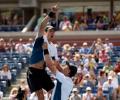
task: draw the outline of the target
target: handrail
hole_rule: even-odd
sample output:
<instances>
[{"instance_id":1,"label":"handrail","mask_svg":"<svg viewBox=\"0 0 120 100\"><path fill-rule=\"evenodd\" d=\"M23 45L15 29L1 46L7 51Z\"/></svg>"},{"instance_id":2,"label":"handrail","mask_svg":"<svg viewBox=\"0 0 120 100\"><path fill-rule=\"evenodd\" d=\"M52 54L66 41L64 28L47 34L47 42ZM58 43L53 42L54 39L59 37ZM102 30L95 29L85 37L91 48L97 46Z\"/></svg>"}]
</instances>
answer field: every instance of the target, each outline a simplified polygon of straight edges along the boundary
<instances>
[{"instance_id":1,"label":"handrail","mask_svg":"<svg viewBox=\"0 0 120 100\"><path fill-rule=\"evenodd\" d=\"M26 26L25 26L21 32L23 33L29 31L31 27L37 16L35 14L30 20Z\"/></svg>"}]
</instances>

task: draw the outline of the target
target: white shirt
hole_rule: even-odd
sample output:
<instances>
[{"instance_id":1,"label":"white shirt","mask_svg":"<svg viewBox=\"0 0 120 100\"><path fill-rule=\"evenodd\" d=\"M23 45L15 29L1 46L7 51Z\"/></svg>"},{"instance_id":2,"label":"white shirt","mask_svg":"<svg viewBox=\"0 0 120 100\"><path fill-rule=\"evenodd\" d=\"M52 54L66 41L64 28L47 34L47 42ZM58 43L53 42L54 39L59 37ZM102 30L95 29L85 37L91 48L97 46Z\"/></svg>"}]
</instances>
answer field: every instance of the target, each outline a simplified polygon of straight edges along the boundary
<instances>
[{"instance_id":1,"label":"white shirt","mask_svg":"<svg viewBox=\"0 0 120 100\"><path fill-rule=\"evenodd\" d=\"M53 43L51 42L52 43L48 43L48 50L50 54L51 57L55 57L55 60L58 60L58 56L57 49Z\"/></svg>"},{"instance_id":2,"label":"white shirt","mask_svg":"<svg viewBox=\"0 0 120 100\"><path fill-rule=\"evenodd\" d=\"M67 100L68 99L71 92L73 88L73 84L74 86L72 79L68 77L67 77L62 73L58 71L56 73L56 79L60 81L62 83L61 90L61 100ZM55 86L53 90L51 100L53 100L55 91L56 89L56 85L57 81L55 84Z\"/></svg>"},{"instance_id":3,"label":"white shirt","mask_svg":"<svg viewBox=\"0 0 120 100\"><path fill-rule=\"evenodd\" d=\"M103 83L103 90L109 90L110 87L113 87L112 83L112 81L110 85L108 82L109 81L107 81Z\"/></svg>"},{"instance_id":4,"label":"white shirt","mask_svg":"<svg viewBox=\"0 0 120 100\"><path fill-rule=\"evenodd\" d=\"M52 42L48 42L47 38L44 34L43 39L44 37L44 42L47 42L48 46L48 50L50 54L51 57L55 57L55 60L59 60L58 56L57 49L53 43Z\"/></svg>"},{"instance_id":5,"label":"white shirt","mask_svg":"<svg viewBox=\"0 0 120 100\"><path fill-rule=\"evenodd\" d=\"M1 71L0 73L2 80L5 75L7 78L7 79L11 80L12 77L11 74L10 70L6 71L8 72Z\"/></svg>"},{"instance_id":6,"label":"white shirt","mask_svg":"<svg viewBox=\"0 0 120 100\"><path fill-rule=\"evenodd\" d=\"M88 93L84 93L83 96L84 99L85 97L85 100L91 100L92 97L93 99L93 94L91 92L88 96Z\"/></svg>"}]
</instances>

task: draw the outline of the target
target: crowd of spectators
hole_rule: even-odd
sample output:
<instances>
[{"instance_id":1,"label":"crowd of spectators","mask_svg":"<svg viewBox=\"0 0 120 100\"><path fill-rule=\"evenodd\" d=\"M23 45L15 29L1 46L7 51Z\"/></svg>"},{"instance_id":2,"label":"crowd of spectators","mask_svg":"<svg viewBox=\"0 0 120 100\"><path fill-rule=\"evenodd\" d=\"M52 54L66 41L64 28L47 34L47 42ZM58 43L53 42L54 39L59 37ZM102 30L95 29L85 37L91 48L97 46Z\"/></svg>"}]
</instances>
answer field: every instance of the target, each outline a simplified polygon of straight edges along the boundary
<instances>
[{"instance_id":1,"label":"crowd of spectators","mask_svg":"<svg viewBox=\"0 0 120 100\"><path fill-rule=\"evenodd\" d=\"M11 12L13 11L10 12L10 11L6 13L7 14L3 14L1 10L0 13L0 25L22 25L22 16L15 12Z\"/></svg>"},{"instance_id":2,"label":"crowd of spectators","mask_svg":"<svg viewBox=\"0 0 120 100\"><path fill-rule=\"evenodd\" d=\"M24 27L23 22L23 18L21 14L19 13L20 11L15 12L17 11L2 11L4 12L0 11L0 31L21 31L23 28Z\"/></svg>"},{"instance_id":3,"label":"crowd of spectators","mask_svg":"<svg viewBox=\"0 0 120 100\"><path fill-rule=\"evenodd\" d=\"M62 44L62 45L58 43L56 45L58 52L60 64L64 65L67 60L70 64L75 64L78 69L76 76L73 79L75 85L71 94L69 100L119 100L120 98L120 51L120 47L118 46L114 46L107 37L103 40L99 38L96 40L91 44L85 42L81 45L76 44L78 43L73 43L72 45L68 44ZM5 38L0 38L0 52L5 53L10 53L15 52L19 54L25 53L29 55L30 55L32 50L33 44L33 40L34 39L30 38L26 41L24 41L21 37L17 42L12 39L8 40L10 42L6 42ZM23 93L20 95L24 95L23 98L28 98L28 96L30 100L33 100L30 98L36 98L35 94L30 94L29 90L26 84L25 83L25 79L23 82L23 79L21 83L20 81L20 86L11 90L10 97L8 98L22 97L17 94L19 93ZM7 83L9 87L11 84L11 73L9 69L8 65L4 64L0 72L1 78L5 75L8 77L3 79L7 79ZM46 100L48 99L48 95L45 91ZM11 99L9 100L13 100L15 99ZM1 96L2 98L2 93Z\"/></svg>"},{"instance_id":4,"label":"crowd of spectators","mask_svg":"<svg viewBox=\"0 0 120 100\"><path fill-rule=\"evenodd\" d=\"M77 18L76 16L72 16L72 20L70 16L67 16L63 15L62 18L61 17L58 21L54 20L53 20L49 23L58 29L58 30L65 31L77 31L92 30L120 30L120 25L119 14L117 15L115 15L110 19L108 15L106 14L99 14L95 15L93 14L89 15L85 14L84 16L81 16Z\"/></svg>"}]
</instances>

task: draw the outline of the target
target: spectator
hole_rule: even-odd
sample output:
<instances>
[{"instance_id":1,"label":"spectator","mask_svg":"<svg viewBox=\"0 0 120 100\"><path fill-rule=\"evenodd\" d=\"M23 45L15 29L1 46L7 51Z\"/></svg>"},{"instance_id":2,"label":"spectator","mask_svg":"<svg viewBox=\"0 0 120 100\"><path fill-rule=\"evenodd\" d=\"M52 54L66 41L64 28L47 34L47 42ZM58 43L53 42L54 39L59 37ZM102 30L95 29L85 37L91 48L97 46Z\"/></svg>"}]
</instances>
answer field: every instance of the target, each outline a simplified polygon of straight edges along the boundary
<instances>
[{"instance_id":1,"label":"spectator","mask_svg":"<svg viewBox=\"0 0 120 100\"><path fill-rule=\"evenodd\" d=\"M72 26L71 23L65 15L63 21L60 22L60 27L59 25L60 30L67 31L71 31L72 30Z\"/></svg>"},{"instance_id":2,"label":"spectator","mask_svg":"<svg viewBox=\"0 0 120 100\"><path fill-rule=\"evenodd\" d=\"M33 44L33 40L34 39L30 38L29 39L26 45L25 44L26 52L27 54L31 54L32 52Z\"/></svg>"},{"instance_id":3,"label":"spectator","mask_svg":"<svg viewBox=\"0 0 120 100\"><path fill-rule=\"evenodd\" d=\"M6 47L6 44L4 39L2 38L0 38L0 52L6 52L6 48L5 50Z\"/></svg>"},{"instance_id":4,"label":"spectator","mask_svg":"<svg viewBox=\"0 0 120 100\"><path fill-rule=\"evenodd\" d=\"M103 68L103 70L107 75L113 68L111 61L107 61L109 62L106 62Z\"/></svg>"},{"instance_id":5,"label":"spectator","mask_svg":"<svg viewBox=\"0 0 120 100\"><path fill-rule=\"evenodd\" d=\"M88 54L89 50L87 42L84 42L82 45L81 49L80 47L79 53L85 55L83 54Z\"/></svg>"},{"instance_id":6,"label":"spectator","mask_svg":"<svg viewBox=\"0 0 120 100\"><path fill-rule=\"evenodd\" d=\"M73 43L72 48L71 47L72 54L76 54L74 53L79 52L79 48L77 43Z\"/></svg>"},{"instance_id":7,"label":"spectator","mask_svg":"<svg viewBox=\"0 0 120 100\"><path fill-rule=\"evenodd\" d=\"M111 56L113 52L113 43L110 42L109 38L105 38L104 47L107 53Z\"/></svg>"},{"instance_id":8,"label":"spectator","mask_svg":"<svg viewBox=\"0 0 120 100\"><path fill-rule=\"evenodd\" d=\"M9 100L17 100L16 95L17 97L18 91L18 89L14 87L13 87L11 91L10 90Z\"/></svg>"},{"instance_id":9,"label":"spectator","mask_svg":"<svg viewBox=\"0 0 120 100\"><path fill-rule=\"evenodd\" d=\"M107 100L103 93L103 91L101 87L98 87L97 95L94 97L94 100Z\"/></svg>"},{"instance_id":10,"label":"spectator","mask_svg":"<svg viewBox=\"0 0 120 100\"><path fill-rule=\"evenodd\" d=\"M117 89L119 84L118 83L118 77L116 73L112 70L108 73L108 76L112 76L112 84L115 90L116 89Z\"/></svg>"},{"instance_id":11,"label":"spectator","mask_svg":"<svg viewBox=\"0 0 120 100\"><path fill-rule=\"evenodd\" d=\"M78 21L76 20L74 23L73 27L73 31L80 31L80 26Z\"/></svg>"},{"instance_id":12,"label":"spectator","mask_svg":"<svg viewBox=\"0 0 120 100\"><path fill-rule=\"evenodd\" d=\"M99 71L99 76L97 78L98 82L98 86L100 87L103 86L104 82L107 81L107 77L105 72L103 71Z\"/></svg>"},{"instance_id":13,"label":"spectator","mask_svg":"<svg viewBox=\"0 0 120 100\"><path fill-rule=\"evenodd\" d=\"M101 38L97 38L97 40L95 44L95 54L98 54L100 50L102 50L104 47L103 42Z\"/></svg>"},{"instance_id":14,"label":"spectator","mask_svg":"<svg viewBox=\"0 0 120 100\"><path fill-rule=\"evenodd\" d=\"M79 67L81 63L80 54L78 53L77 52L74 56L73 61L74 59L74 64L78 66Z\"/></svg>"},{"instance_id":15,"label":"spectator","mask_svg":"<svg viewBox=\"0 0 120 100\"><path fill-rule=\"evenodd\" d=\"M71 51L71 46L68 44L64 44L63 47L63 52L66 53Z\"/></svg>"},{"instance_id":16,"label":"spectator","mask_svg":"<svg viewBox=\"0 0 120 100\"><path fill-rule=\"evenodd\" d=\"M23 39L21 38L20 37L19 41L15 46L15 48L16 52L22 54L20 53L25 53L25 47L23 43Z\"/></svg>"},{"instance_id":17,"label":"spectator","mask_svg":"<svg viewBox=\"0 0 120 100\"><path fill-rule=\"evenodd\" d=\"M12 53L15 52L15 43L13 39L11 38L7 41L9 42L5 45L8 47L8 52Z\"/></svg>"},{"instance_id":18,"label":"spectator","mask_svg":"<svg viewBox=\"0 0 120 100\"><path fill-rule=\"evenodd\" d=\"M11 81L12 77L11 72L8 65L6 64L4 64L1 71L0 76L1 74L1 79L7 81L7 85L10 86L11 85Z\"/></svg>"},{"instance_id":19,"label":"spectator","mask_svg":"<svg viewBox=\"0 0 120 100\"><path fill-rule=\"evenodd\" d=\"M83 100L94 100L94 97L91 91L92 91L91 87L87 87L86 89L86 93L83 94L82 99Z\"/></svg>"},{"instance_id":20,"label":"spectator","mask_svg":"<svg viewBox=\"0 0 120 100\"><path fill-rule=\"evenodd\" d=\"M91 75L90 74L86 74L83 78L81 84L83 87L89 87L93 88L94 86L94 85L91 80Z\"/></svg>"},{"instance_id":21,"label":"spectator","mask_svg":"<svg viewBox=\"0 0 120 100\"><path fill-rule=\"evenodd\" d=\"M117 74L118 73L120 72L120 60L119 58L114 68L114 70Z\"/></svg>"},{"instance_id":22,"label":"spectator","mask_svg":"<svg viewBox=\"0 0 120 100\"><path fill-rule=\"evenodd\" d=\"M108 62L110 57L109 56L105 50L104 47L103 49L99 51L99 63L103 63L104 64Z\"/></svg>"},{"instance_id":23,"label":"spectator","mask_svg":"<svg viewBox=\"0 0 120 100\"><path fill-rule=\"evenodd\" d=\"M70 97L69 100L82 100L81 97L82 96L78 93L78 89L77 88L73 88L72 92L73 92Z\"/></svg>"},{"instance_id":24,"label":"spectator","mask_svg":"<svg viewBox=\"0 0 120 100\"><path fill-rule=\"evenodd\" d=\"M74 82L75 86L78 86L79 88L82 78L83 80L83 75L81 71L77 70L77 73L75 79L74 77Z\"/></svg>"},{"instance_id":25,"label":"spectator","mask_svg":"<svg viewBox=\"0 0 120 100\"><path fill-rule=\"evenodd\" d=\"M109 91L110 89L113 90L112 79L113 79L112 76L109 76L107 81L103 83L103 88L102 89L106 91Z\"/></svg>"},{"instance_id":26,"label":"spectator","mask_svg":"<svg viewBox=\"0 0 120 100\"><path fill-rule=\"evenodd\" d=\"M86 20L81 20L80 25L80 30L82 31L86 30L88 26Z\"/></svg>"}]
</instances>

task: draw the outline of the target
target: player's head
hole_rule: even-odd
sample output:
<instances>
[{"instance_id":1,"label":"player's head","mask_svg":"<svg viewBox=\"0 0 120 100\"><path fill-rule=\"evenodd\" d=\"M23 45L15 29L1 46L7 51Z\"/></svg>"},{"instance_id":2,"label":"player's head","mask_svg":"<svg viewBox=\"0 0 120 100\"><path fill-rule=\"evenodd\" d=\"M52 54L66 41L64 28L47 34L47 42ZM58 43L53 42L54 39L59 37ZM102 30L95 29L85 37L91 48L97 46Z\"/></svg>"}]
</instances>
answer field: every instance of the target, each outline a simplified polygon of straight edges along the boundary
<instances>
[{"instance_id":1,"label":"player's head","mask_svg":"<svg viewBox=\"0 0 120 100\"><path fill-rule=\"evenodd\" d=\"M47 37L49 41L52 41L54 39L55 29L54 27L49 25L49 26L46 27L45 32L47 33Z\"/></svg>"},{"instance_id":2,"label":"player's head","mask_svg":"<svg viewBox=\"0 0 120 100\"><path fill-rule=\"evenodd\" d=\"M75 76L75 75L77 72L77 67L74 65L72 65L67 62L66 62L65 66L64 64L63 73L67 76L71 77Z\"/></svg>"}]
</instances>

